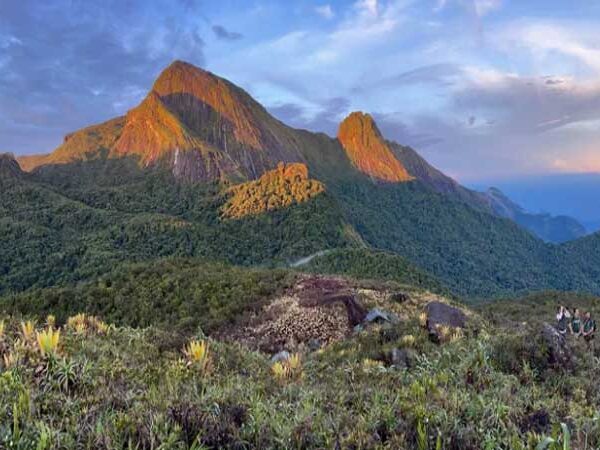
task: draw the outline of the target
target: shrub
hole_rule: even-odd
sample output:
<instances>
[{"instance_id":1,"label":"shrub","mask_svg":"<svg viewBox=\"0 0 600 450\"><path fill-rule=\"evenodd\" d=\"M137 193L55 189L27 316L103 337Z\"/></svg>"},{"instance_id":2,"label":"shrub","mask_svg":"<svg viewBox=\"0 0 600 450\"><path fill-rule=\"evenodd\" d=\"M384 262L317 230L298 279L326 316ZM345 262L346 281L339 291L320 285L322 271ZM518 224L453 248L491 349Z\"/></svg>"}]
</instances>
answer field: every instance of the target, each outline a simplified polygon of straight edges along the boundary
<instances>
[{"instance_id":1,"label":"shrub","mask_svg":"<svg viewBox=\"0 0 600 450\"><path fill-rule=\"evenodd\" d=\"M80 313L76 315L71 317L67 321L67 327L79 334L84 334L87 330L87 321L86 317L84 313Z\"/></svg>"},{"instance_id":2,"label":"shrub","mask_svg":"<svg viewBox=\"0 0 600 450\"><path fill-rule=\"evenodd\" d=\"M533 337L530 335L502 335L498 336L494 344L492 354L492 361L496 368L507 374L516 374L523 375L525 371L532 370L535 374L539 375L546 371L550 366L549 356L547 346L541 337Z\"/></svg>"}]
</instances>

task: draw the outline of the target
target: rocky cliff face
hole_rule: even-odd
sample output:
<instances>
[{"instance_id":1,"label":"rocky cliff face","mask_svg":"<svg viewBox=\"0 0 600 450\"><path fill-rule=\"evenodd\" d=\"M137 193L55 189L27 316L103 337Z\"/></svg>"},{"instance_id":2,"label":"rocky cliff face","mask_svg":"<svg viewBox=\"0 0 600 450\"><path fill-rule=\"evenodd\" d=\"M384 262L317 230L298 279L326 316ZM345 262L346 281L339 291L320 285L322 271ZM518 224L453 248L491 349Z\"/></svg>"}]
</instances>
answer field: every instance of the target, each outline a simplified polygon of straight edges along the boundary
<instances>
[{"instance_id":1,"label":"rocky cliff face","mask_svg":"<svg viewBox=\"0 0 600 450\"><path fill-rule=\"evenodd\" d=\"M62 145L51 154L21 158L28 171L45 164L63 163L95 157L103 150L111 157L135 156L143 167L166 162L176 177L194 181L232 180L237 181L255 179L281 162L306 162L301 134L286 126L269 115L267 111L244 91L231 83L211 73L184 62L176 61L161 73L150 92L140 105L128 112L126 116L70 134Z\"/></svg>"},{"instance_id":2,"label":"rocky cliff face","mask_svg":"<svg viewBox=\"0 0 600 450\"><path fill-rule=\"evenodd\" d=\"M339 126L338 139L345 150L353 164L358 170L376 180L388 182L402 182L414 179L396 157L384 139L371 116L360 112L353 112Z\"/></svg>"},{"instance_id":3,"label":"rocky cliff face","mask_svg":"<svg viewBox=\"0 0 600 450\"><path fill-rule=\"evenodd\" d=\"M23 174L21 169L13 154L9 153L0 153L0 178L5 179L11 179L20 178Z\"/></svg>"},{"instance_id":4,"label":"rocky cliff face","mask_svg":"<svg viewBox=\"0 0 600 450\"><path fill-rule=\"evenodd\" d=\"M218 149L220 154L211 153L211 159L215 160L224 173L237 172L248 179L258 178L262 173L273 168L280 162L291 162L302 161L302 156L294 140L293 131L273 118L263 107L244 91L230 82L184 62L176 61L159 76L153 87L153 91L184 126L189 131L203 142L205 148ZM225 166L220 166L224 160Z\"/></svg>"},{"instance_id":5,"label":"rocky cliff face","mask_svg":"<svg viewBox=\"0 0 600 450\"><path fill-rule=\"evenodd\" d=\"M546 240L566 240L584 235L585 231L574 219L528 214L498 192L479 193L465 188L432 166L413 149L385 140L371 116L360 112L351 113L340 125L337 139L288 127L274 118L245 91L226 80L185 62L176 61L160 74L146 98L126 115L67 135L62 145L51 154L21 157L18 162L24 170L30 171L42 165L59 164L107 156L113 158L134 157L142 167L163 165L178 179L192 182L219 181L242 183L258 179L265 174L279 173L278 164L298 163L311 172L312 176L328 185L365 175L377 182L400 183L415 179L452 199L459 200L477 209L502 217L510 218Z\"/></svg>"}]
</instances>

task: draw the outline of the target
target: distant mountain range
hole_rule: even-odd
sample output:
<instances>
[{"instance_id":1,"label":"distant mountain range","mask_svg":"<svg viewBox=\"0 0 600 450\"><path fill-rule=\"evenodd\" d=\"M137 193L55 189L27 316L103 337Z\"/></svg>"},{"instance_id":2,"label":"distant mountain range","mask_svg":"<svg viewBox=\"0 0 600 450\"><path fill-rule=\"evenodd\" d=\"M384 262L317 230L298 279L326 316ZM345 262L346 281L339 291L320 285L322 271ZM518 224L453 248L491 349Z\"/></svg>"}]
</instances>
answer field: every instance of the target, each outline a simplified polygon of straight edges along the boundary
<instances>
[{"instance_id":1,"label":"distant mountain range","mask_svg":"<svg viewBox=\"0 0 600 450\"><path fill-rule=\"evenodd\" d=\"M565 215L576 218L585 227L588 232L593 232L600 229L600 204L596 201L600 194L600 173L560 173L557 174L531 175L492 181L490 184L498 187L513 200L527 210L555 215ZM479 190L485 190L490 185L473 184L472 188Z\"/></svg>"},{"instance_id":2,"label":"distant mountain range","mask_svg":"<svg viewBox=\"0 0 600 450\"><path fill-rule=\"evenodd\" d=\"M353 112L340 125L337 138L289 127L273 117L245 91L226 80L187 63L176 61L161 73L145 100L125 116L71 133L52 154L12 158L4 155L0 161L0 180L3 185L0 208L4 233L0 241L3 258L0 269L0 292L70 283L96 276L120 261L135 261L167 256L201 257L245 265L278 265L327 249L386 251L415 265L415 272L434 275L458 295L489 296L547 288L600 291L596 265L579 264L578 240L568 246L549 245L529 233L534 233L547 241L560 242L580 237L586 232L574 219L529 214L495 189L484 193L467 189L427 163L415 150L386 140L369 114ZM352 251L358 267L362 252Z\"/></svg>"}]
</instances>

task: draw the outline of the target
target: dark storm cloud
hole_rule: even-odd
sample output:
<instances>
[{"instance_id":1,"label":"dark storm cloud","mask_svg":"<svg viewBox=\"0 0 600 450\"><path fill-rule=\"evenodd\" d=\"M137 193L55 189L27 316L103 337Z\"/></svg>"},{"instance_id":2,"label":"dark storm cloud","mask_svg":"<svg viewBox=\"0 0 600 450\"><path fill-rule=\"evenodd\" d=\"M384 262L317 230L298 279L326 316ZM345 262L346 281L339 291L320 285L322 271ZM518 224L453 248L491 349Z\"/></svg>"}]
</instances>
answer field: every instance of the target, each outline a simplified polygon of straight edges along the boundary
<instances>
[{"instance_id":1,"label":"dark storm cloud","mask_svg":"<svg viewBox=\"0 0 600 450\"><path fill-rule=\"evenodd\" d=\"M21 153L48 151L58 144L65 133L124 112L135 105L150 87L157 74L174 59L182 59L204 66L203 41L196 25L181 19L184 11L197 7L195 1L185 0L147 3L141 0L98 0L94 1L58 0L47 2L32 0L0 1L0 118L4 119L0 131L0 148Z\"/></svg>"},{"instance_id":2,"label":"dark storm cloud","mask_svg":"<svg viewBox=\"0 0 600 450\"><path fill-rule=\"evenodd\" d=\"M233 41L242 39L243 35L237 32L229 31L224 27L220 25L213 25L212 29L215 35L219 39L229 41Z\"/></svg>"}]
</instances>

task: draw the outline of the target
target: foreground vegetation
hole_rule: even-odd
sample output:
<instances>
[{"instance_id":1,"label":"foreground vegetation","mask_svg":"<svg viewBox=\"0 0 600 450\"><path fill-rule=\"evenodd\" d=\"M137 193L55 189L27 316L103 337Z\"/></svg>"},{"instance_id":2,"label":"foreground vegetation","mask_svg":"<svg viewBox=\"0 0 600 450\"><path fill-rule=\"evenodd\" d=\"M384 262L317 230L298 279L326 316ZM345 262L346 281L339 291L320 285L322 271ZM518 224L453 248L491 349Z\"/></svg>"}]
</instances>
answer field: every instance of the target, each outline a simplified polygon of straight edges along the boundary
<instances>
[{"instance_id":1,"label":"foreground vegetation","mask_svg":"<svg viewBox=\"0 0 600 450\"><path fill-rule=\"evenodd\" d=\"M181 339L166 339L164 327L131 328L110 326L95 317L79 315L66 321L38 316L34 326L16 317L4 317L0 345L3 356L0 373L0 446L8 448L205 449L279 448L558 449L592 449L600 445L599 394L594 380L600 375L598 352L592 353L583 345L572 344L577 360L572 367L555 367L548 359L547 350L536 334L515 333L512 327L490 323L469 312L471 326L463 333L452 334L444 345L434 344L421 326L424 301L416 299L399 305L391 297L378 304L404 315L400 324L373 326L323 350L295 355L287 362L273 365L267 356L233 343L215 341L198 329ZM400 348L408 354L407 365L392 365L391 351ZM60 328L58 338L48 334Z\"/></svg>"}]
</instances>

